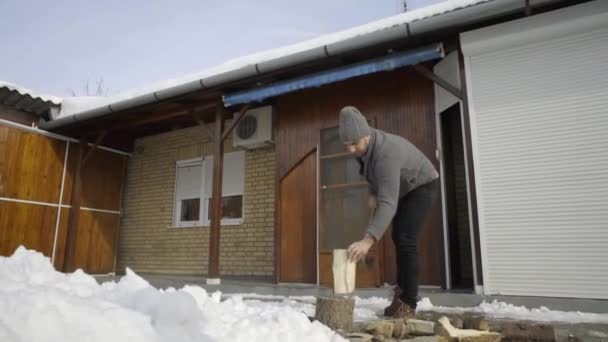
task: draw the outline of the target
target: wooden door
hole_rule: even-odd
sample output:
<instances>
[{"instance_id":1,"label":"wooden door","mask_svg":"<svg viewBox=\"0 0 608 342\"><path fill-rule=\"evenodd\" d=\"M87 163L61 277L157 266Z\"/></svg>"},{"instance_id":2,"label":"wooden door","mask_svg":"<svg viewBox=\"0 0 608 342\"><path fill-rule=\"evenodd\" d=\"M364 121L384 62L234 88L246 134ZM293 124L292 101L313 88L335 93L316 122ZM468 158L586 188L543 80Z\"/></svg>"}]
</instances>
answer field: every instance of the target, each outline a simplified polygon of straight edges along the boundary
<instances>
[{"instance_id":1,"label":"wooden door","mask_svg":"<svg viewBox=\"0 0 608 342\"><path fill-rule=\"evenodd\" d=\"M369 192L367 182L359 173L360 164L351 154L345 151L343 143L339 139L337 126L321 130L320 145L320 188L319 257L319 281L322 285L333 286L333 278L332 269L334 249L346 249L352 243L361 239L365 234L371 215L371 210L368 205ZM362 287L379 286L381 282L381 244L376 244L364 259L357 264L356 287Z\"/></svg>"},{"instance_id":2,"label":"wooden door","mask_svg":"<svg viewBox=\"0 0 608 342\"><path fill-rule=\"evenodd\" d=\"M277 173L282 179L304 155L319 144L320 129L337 126L340 108L347 105L355 106L372 122L372 126L381 130L404 137L414 144L439 168L435 153L437 148L433 82L417 74L412 68L404 68L392 72L380 73L352 79L318 88L287 94L276 99L276 153ZM441 203L438 199L428 216L419 238L418 248L419 256L419 279L421 285L441 285L443 240ZM388 229L382 239L382 261L383 269L382 282L394 283L396 276L396 268L394 246ZM305 186L311 186L308 181Z\"/></svg>"},{"instance_id":3,"label":"wooden door","mask_svg":"<svg viewBox=\"0 0 608 342\"><path fill-rule=\"evenodd\" d=\"M307 155L280 180L279 249L279 282L316 283L317 274L316 241L317 220L316 197L316 149Z\"/></svg>"}]
</instances>

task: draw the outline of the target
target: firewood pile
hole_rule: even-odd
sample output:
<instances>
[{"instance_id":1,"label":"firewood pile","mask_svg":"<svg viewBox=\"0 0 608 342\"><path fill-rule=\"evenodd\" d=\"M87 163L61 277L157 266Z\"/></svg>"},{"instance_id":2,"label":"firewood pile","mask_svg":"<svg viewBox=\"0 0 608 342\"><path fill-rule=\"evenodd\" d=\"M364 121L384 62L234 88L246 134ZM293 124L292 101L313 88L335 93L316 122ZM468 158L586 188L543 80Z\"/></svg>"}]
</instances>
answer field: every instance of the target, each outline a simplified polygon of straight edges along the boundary
<instances>
[{"instance_id":1,"label":"firewood pile","mask_svg":"<svg viewBox=\"0 0 608 342\"><path fill-rule=\"evenodd\" d=\"M341 334L352 342L395 342L399 341L432 342L450 342L454 341L471 342L484 342L488 341L515 342L526 341L549 342L562 341L558 337L555 325L527 321L486 319L483 315L471 313L457 314L444 314L440 312L426 311L416 313L416 319L382 319L364 323L357 323L350 332ZM568 341L586 341L587 339L569 338ZM604 341L604 339L589 339L595 341Z\"/></svg>"},{"instance_id":2,"label":"firewood pile","mask_svg":"<svg viewBox=\"0 0 608 342\"><path fill-rule=\"evenodd\" d=\"M464 328L455 327L453 323L459 326L464 326L464 320L451 320L447 316L442 316L435 321L418 319L392 319L380 320L369 322L361 327L362 332L346 334L345 337L353 342L383 342L402 341L425 342L494 342L501 341L502 336L500 333L489 331L489 323L482 318L469 320Z\"/></svg>"}]
</instances>

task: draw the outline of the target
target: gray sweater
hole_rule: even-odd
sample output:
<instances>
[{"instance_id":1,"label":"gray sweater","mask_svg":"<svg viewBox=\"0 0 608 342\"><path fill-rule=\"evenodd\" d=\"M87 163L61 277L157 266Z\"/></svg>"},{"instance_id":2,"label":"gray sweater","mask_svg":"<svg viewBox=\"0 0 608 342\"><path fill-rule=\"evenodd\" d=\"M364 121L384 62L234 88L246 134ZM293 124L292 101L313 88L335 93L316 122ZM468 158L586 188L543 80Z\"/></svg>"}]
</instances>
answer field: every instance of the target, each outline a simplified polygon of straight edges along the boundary
<instances>
[{"instance_id":1,"label":"gray sweater","mask_svg":"<svg viewBox=\"0 0 608 342\"><path fill-rule=\"evenodd\" d=\"M371 135L370 144L365 155L360 158L362 165L362 173L366 178L369 184L371 193L376 196L376 209L367 230L376 240L380 239L391 222L396 212L399 199L416 188L438 178L438 173L429 159L417 148L410 142L399 136L375 129L371 129Z\"/></svg>"}]
</instances>

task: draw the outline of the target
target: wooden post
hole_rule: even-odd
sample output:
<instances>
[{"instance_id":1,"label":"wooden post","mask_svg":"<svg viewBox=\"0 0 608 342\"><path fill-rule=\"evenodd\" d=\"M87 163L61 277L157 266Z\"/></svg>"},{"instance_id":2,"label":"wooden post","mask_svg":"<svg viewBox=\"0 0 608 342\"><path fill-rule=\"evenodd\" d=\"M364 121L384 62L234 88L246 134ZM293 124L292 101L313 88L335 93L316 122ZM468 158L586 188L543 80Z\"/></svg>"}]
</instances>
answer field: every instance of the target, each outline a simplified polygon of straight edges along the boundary
<instances>
[{"instance_id":1,"label":"wooden post","mask_svg":"<svg viewBox=\"0 0 608 342\"><path fill-rule=\"evenodd\" d=\"M124 193L125 185L127 178L127 171L128 167L129 157L125 156L124 155L123 160L122 176L123 178L121 182L120 192L119 205L120 214L116 228L116 232L114 240L113 268L112 269L115 277L117 272L117 260L118 248L120 229L120 225L123 214Z\"/></svg>"},{"instance_id":2,"label":"wooden post","mask_svg":"<svg viewBox=\"0 0 608 342\"><path fill-rule=\"evenodd\" d=\"M217 106L215 122L214 147L213 181L212 188L212 195L211 224L209 240L209 256L208 275L207 284L219 284L219 250L220 234L221 216L222 194L223 154L223 140L221 139L224 126L224 108L221 102Z\"/></svg>"},{"instance_id":3,"label":"wooden post","mask_svg":"<svg viewBox=\"0 0 608 342\"><path fill-rule=\"evenodd\" d=\"M74 172L71 196L71 207L68 219L67 238L62 268L63 272L69 272L73 271L73 261L75 248L75 244L77 232L76 228L78 224L81 195L81 174L83 155L85 149L87 145L86 141L81 140L80 145L76 154L76 164Z\"/></svg>"}]
</instances>

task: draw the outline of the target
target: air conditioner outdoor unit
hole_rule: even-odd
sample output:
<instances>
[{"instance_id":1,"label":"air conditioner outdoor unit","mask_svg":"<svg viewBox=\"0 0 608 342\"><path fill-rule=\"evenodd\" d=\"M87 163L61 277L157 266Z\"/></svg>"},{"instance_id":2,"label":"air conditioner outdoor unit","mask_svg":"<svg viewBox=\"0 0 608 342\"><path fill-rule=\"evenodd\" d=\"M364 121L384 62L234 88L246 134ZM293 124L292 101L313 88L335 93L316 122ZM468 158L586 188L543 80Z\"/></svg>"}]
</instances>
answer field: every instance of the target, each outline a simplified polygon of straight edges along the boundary
<instances>
[{"instance_id":1,"label":"air conditioner outdoor unit","mask_svg":"<svg viewBox=\"0 0 608 342\"><path fill-rule=\"evenodd\" d=\"M242 147L246 149L254 149L269 146L273 144L272 135L272 125L273 119L272 106L265 106L249 110L233 130L233 147ZM236 120L236 114L234 118Z\"/></svg>"}]
</instances>

